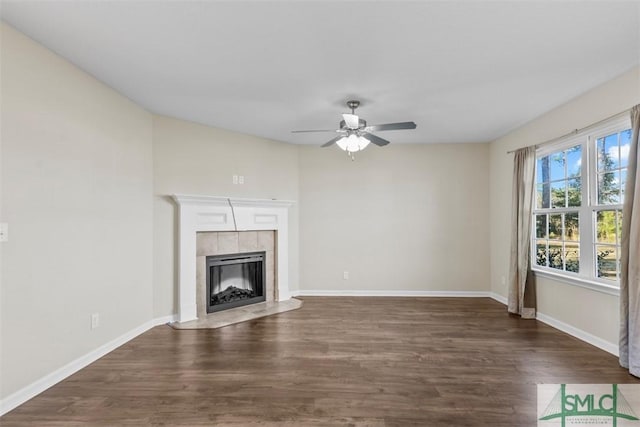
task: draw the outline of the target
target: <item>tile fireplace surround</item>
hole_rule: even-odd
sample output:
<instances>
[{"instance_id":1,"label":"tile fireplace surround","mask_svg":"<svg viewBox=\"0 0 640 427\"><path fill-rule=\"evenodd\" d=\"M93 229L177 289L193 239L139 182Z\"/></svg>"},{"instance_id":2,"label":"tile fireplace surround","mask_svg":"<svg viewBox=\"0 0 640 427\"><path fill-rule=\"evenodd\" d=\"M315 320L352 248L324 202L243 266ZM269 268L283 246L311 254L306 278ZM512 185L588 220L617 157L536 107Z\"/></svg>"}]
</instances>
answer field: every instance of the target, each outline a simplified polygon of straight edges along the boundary
<instances>
[{"instance_id":1,"label":"tile fireplace surround","mask_svg":"<svg viewBox=\"0 0 640 427\"><path fill-rule=\"evenodd\" d=\"M288 209L295 203L291 201L258 199L244 199L213 196L185 195L172 195L179 208L179 297L178 322L183 323L198 319L196 259L197 253L197 233L206 232L222 232L271 231L272 233L255 233L262 236L272 235L275 259L274 268L273 300L282 302L290 300L288 269ZM237 233L238 236L253 234ZM229 232L228 236L237 235Z\"/></svg>"}]
</instances>

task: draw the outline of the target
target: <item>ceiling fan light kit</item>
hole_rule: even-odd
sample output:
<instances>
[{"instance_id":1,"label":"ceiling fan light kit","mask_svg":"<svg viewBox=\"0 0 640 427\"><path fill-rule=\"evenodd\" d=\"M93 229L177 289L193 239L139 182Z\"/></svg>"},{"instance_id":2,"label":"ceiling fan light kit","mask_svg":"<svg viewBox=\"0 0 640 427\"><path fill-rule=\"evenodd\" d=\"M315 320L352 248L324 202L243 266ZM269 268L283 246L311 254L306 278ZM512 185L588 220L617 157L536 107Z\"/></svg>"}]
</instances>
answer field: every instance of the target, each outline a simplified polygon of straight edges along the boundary
<instances>
[{"instance_id":1,"label":"ceiling fan light kit","mask_svg":"<svg viewBox=\"0 0 640 427\"><path fill-rule=\"evenodd\" d=\"M294 133L313 132L336 132L341 134L321 146L326 147L336 144L341 149L347 153L353 161L355 158L354 153L365 149L371 142L379 146L384 146L390 143L390 142L371 133L375 131L397 130L408 129L414 129L418 126L413 122L404 122L367 126L366 121L355 115L355 110L361 103L356 100L349 100L346 105L351 109L351 114L346 113L342 115L343 119L339 124L339 129L335 130L311 130L293 131Z\"/></svg>"},{"instance_id":2,"label":"ceiling fan light kit","mask_svg":"<svg viewBox=\"0 0 640 427\"><path fill-rule=\"evenodd\" d=\"M350 153L356 152L362 150L371 142L363 136L358 136L354 134L350 134L349 136L343 137L336 142L339 148Z\"/></svg>"}]
</instances>

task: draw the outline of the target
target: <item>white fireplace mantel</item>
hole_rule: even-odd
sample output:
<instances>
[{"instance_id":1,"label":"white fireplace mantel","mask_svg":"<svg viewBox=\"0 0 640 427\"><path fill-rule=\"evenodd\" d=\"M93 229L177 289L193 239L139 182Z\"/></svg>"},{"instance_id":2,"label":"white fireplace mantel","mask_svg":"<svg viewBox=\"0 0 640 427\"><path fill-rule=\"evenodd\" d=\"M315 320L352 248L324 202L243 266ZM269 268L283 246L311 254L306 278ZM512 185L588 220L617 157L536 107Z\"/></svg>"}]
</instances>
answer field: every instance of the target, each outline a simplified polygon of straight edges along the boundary
<instances>
[{"instance_id":1,"label":"white fireplace mantel","mask_svg":"<svg viewBox=\"0 0 640 427\"><path fill-rule=\"evenodd\" d=\"M179 299L178 322L184 322L197 319L196 292L196 233L210 231L245 231L272 230L277 231L275 244L277 269L276 280L276 301L282 301L290 299L288 276L288 210L295 202L280 200L258 199L246 199L214 196L184 195L172 195L179 208Z\"/></svg>"}]
</instances>

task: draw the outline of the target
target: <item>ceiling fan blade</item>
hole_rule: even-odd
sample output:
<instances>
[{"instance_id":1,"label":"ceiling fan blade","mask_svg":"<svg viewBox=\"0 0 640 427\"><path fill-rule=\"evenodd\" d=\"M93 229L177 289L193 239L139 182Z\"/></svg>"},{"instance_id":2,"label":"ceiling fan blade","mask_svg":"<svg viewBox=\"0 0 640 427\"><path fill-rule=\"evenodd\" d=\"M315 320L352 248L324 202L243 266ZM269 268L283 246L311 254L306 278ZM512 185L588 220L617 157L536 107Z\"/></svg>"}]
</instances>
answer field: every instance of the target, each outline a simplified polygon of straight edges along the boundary
<instances>
[{"instance_id":1,"label":"ceiling fan blade","mask_svg":"<svg viewBox=\"0 0 640 427\"><path fill-rule=\"evenodd\" d=\"M330 130L326 129L328 130L295 130L290 132L295 133L304 133L321 132L339 132L339 130L332 129Z\"/></svg>"},{"instance_id":2,"label":"ceiling fan blade","mask_svg":"<svg viewBox=\"0 0 640 427\"><path fill-rule=\"evenodd\" d=\"M342 115L347 127L350 129L358 129L359 127L359 118L357 115L353 114L342 114Z\"/></svg>"},{"instance_id":3,"label":"ceiling fan blade","mask_svg":"<svg viewBox=\"0 0 640 427\"><path fill-rule=\"evenodd\" d=\"M365 130L366 132L373 131L399 130L406 129L415 129L417 126L415 122L397 122L399 123L394 123L375 125L368 126Z\"/></svg>"},{"instance_id":4,"label":"ceiling fan blade","mask_svg":"<svg viewBox=\"0 0 640 427\"><path fill-rule=\"evenodd\" d=\"M370 133L365 132L361 135L372 143L378 146L383 146L387 145L391 142L375 135Z\"/></svg>"},{"instance_id":5,"label":"ceiling fan blade","mask_svg":"<svg viewBox=\"0 0 640 427\"><path fill-rule=\"evenodd\" d=\"M344 137L341 135L332 139L321 146L322 147L328 147L332 145L342 138Z\"/></svg>"}]
</instances>

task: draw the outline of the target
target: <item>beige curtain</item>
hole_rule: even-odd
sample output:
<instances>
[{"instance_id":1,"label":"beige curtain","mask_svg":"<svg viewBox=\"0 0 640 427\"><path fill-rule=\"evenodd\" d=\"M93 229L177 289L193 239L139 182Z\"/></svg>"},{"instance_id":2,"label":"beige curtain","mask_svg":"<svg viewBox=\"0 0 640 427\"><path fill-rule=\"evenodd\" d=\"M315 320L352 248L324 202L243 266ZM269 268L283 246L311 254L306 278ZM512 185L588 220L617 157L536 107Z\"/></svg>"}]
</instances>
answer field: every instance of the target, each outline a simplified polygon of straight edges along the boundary
<instances>
[{"instance_id":1,"label":"beige curtain","mask_svg":"<svg viewBox=\"0 0 640 427\"><path fill-rule=\"evenodd\" d=\"M533 276L530 267L530 257L533 199L534 189L535 147L527 147L515 151L514 160L512 198L511 243L508 302L508 311L524 318L536 318L535 291Z\"/></svg>"},{"instance_id":2,"label":"beige curtain","mask_svg":"<svg viewBox=\"0 0 640 427\"><path fill-rule=\"evenodd\" d=\"M640 105L636 105L631 111L632 136L629 157L623 209L620 292L620 319L621 323L619 349L620 364L629 370L632 375L640 377L640 174L638 174L638 168L640 152L638 144L640 125Z\"/></svg>"}]
</instances>

